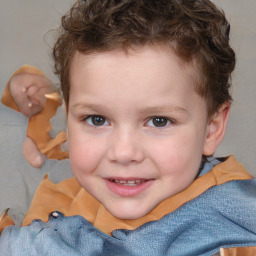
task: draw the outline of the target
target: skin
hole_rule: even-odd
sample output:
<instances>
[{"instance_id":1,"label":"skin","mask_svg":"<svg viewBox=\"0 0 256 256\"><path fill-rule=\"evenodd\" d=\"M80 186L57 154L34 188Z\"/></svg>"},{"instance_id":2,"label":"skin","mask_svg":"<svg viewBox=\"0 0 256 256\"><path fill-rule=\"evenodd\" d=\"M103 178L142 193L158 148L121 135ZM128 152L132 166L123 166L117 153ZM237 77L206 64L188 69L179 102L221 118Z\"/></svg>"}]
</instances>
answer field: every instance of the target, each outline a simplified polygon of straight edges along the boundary
<instances>
[{"instance_id":1,"label":"skin","mask_svg":"<svg viewBox=\"0 0 256 256\"><path fill-rule=\"evenodd\" d=\"M194 180L198 173L201 161L202 154L212 154L224 136L229 110L229 104L225 104L210 120L207 118L206 101L194 91L196 73L188 64L182 63L170 48L148 46L135 50L130 50L126 53L122 51L116 51L86 55L76 52L71 63L70 78L70 97L67 115L68 121L69 147L70 159L73 172L79 183L83 187L106 207L111 214L120 219L137 219L147 214L161 202L187 188Z\"/></svg>"},{"instance_id":2,"label":"skin","mask_svg":"<svg viewBox=\"0 0 256 256\"><path fill-rule=\"evenodd\" d=\"M23 73L17 75L13 77L10 83L10 88L11 94L21 113L28 117L30 117L40 112L45 105L47 100L45 94L50 93L52 89L52 85L50 81L45 77L35 74L27 73Z\"/></svg>"},{"instance_id":3,"label":"skin","mask_svg":"<svg viewBox=\"0 0 256 256\"><path fill-rule=\"evenodd\" d=\"M39 168L43 166L44 162L44 155L41 153L36 144L31 138L27 137L26 137L23 143L22 150L22 154L29 164L35 168Z\"/></svg>"}]
</instances>

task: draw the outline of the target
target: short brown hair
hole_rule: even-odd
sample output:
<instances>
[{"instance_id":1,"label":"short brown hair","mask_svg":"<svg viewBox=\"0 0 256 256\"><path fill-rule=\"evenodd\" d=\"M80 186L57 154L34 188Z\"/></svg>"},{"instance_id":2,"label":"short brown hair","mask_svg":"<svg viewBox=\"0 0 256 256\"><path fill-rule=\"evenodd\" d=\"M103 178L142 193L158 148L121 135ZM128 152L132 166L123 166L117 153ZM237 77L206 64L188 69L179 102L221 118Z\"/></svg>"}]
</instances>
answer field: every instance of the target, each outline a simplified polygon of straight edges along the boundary
<instances>
[{"instance_id":1,"label":"short brown hair","mask_svg":"<svg viewBox=\"0 0 256 256\"><path fill-rule=\"evenodd\" d=\"M53 57L55 61L55 72L59 76L64 100L68 108L69 98L69 72L71 60L76 50L85 54L96 52L110 51L120 49L126 50L133 47L140 47L148 45L160 45L158 44L170 45L174 50L178 57L187 63L194 62L198 76L198 82L195 89L197 93L206 99L209 117L216 112L221 105L227 101L231 101L230 90L230 78L235 66L235 54L229 44L229 34L230 26L225 17L224 13L220 10L209 0L86 0L76 2L69 12L63 16L60 31L60 35L54 47L53 53Z\"/></svg>"}]
</instances>

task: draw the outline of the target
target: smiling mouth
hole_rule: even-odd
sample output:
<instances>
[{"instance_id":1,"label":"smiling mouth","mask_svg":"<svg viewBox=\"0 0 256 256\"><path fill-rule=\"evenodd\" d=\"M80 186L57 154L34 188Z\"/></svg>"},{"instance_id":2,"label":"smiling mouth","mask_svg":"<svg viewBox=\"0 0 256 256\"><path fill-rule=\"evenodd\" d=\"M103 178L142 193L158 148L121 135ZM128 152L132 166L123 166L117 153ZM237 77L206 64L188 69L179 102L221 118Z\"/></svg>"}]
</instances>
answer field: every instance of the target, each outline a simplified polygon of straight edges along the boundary
<instances>
[{"instance_id":1,"label":"smiling mouth","mask_svg":"<svg viewBox=\"0 0 256 256\"><path fill-rule=\"evenodd\" d=\"M142 193L148 189L153 183L155 179L145 179L136 177L132 178L124 178L112 177L107 179L106 180L106 184L110 191L111 191L115 194L122 197L131 197L136 196Z\"/></svg>"},{"instance_id":2,"label":"smiling mouth","mask_svg":"<svg viewBox=\"0 0 256 256\"><path fill-rule=\"evenodd\" d=\"M137 186L142 184L146 182L148 180L123 180L113 179L109 179L109 181L118 185L129 186Z\"/></svg>"}]
</instances>

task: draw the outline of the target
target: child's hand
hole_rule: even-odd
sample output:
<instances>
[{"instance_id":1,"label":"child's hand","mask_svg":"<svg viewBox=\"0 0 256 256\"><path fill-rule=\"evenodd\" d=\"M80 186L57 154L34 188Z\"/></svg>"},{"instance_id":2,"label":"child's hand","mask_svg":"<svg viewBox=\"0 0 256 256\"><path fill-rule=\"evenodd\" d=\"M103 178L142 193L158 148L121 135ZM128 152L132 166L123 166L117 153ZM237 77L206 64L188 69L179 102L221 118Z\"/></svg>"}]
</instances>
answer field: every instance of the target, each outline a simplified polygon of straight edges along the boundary
<instances>
[{"instance_id":1,"label":"child's hand","mask_svg":"<svg viewBox=\"0 0 256 256\"><path fill-rule=\"evenodd\" d=\"M28 117L30 117L41 111L45 104L47 100L45 94L50 93L52 89L52 85L50 81L46 77L35 74L27 73L22 73L15 76L11 79L10 86L10 90L11 94L21 113Z\"/></svg>"}]
</instances>

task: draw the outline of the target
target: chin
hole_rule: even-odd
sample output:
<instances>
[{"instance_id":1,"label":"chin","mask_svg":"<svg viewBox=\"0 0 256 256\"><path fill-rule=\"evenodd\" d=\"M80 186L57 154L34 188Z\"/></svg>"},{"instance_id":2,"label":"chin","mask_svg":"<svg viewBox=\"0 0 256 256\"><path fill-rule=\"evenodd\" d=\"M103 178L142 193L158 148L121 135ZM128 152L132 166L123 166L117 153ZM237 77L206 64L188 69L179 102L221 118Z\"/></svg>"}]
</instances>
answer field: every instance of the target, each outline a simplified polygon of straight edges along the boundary
<instances>
[{"instance_id":1,"label":"chin","mask_svg":"<svg viewBox=\"0 0 256 256\"><path fill-rule=\"evenodd\" d=\"M139 219L143 217L149 213L151 211L140 211L135 212L130 210L125 211L125 209L120 211L120 209L114 209L116 210L108 209L109 212L115 217L119 219L126 220L134 220Z\"/></svg>"}]
</instances>

